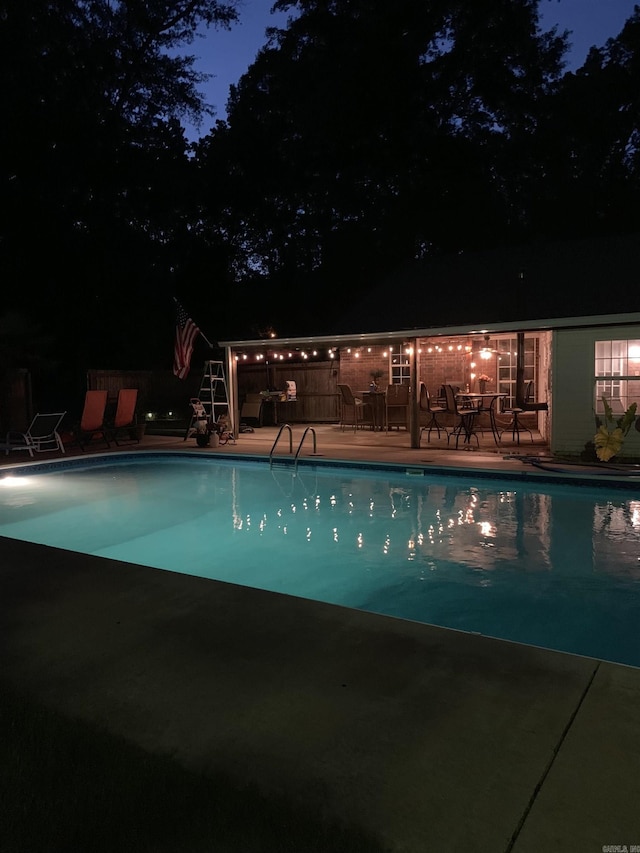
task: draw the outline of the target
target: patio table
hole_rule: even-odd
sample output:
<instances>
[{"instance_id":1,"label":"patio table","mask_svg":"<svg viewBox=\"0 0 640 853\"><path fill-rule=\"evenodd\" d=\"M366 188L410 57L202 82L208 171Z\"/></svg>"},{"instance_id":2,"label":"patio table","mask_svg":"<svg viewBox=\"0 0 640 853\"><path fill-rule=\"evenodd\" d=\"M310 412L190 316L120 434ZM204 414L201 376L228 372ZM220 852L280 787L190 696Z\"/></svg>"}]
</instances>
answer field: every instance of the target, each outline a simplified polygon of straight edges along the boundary
<instances>
[{"instance_id":1,"label":"patio table","mask_svg":"<svg viewBox=\"0 0 640 853\"><path fill-rule=\"evenodd\" d=\"M384 430L386 425L385 422L385 405L386 395L384 391L374 391L368 390L356 393L370 409L372 421L372 428L375 430Z\"/></svg>"},{"instance_id":2,"label":"patio table","mask_svg":"<svg viewBox=\"0 0 640 853\"><path fill-rule=\"evenodd\" d=\"M498 445L500 440L500 435L495 416L495 410L498 400L503 399L507 396L506 393L492 392L460 392L456 395L458 400L463 401L468 401L476 410L478 414L487 413L489 417L490 426L496 445Z\"/></svg>"}]
</instances>

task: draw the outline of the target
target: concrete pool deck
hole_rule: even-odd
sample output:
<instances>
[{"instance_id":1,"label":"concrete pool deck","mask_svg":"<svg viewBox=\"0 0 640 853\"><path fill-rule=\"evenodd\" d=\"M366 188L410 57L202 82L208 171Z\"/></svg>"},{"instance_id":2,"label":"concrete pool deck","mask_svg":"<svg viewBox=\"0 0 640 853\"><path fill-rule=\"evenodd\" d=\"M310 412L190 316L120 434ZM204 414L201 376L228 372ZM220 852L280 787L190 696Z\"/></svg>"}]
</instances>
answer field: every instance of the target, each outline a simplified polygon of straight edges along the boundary
<instances>
[{"instance_id":1,"label":"concrete pool deck","mask_svg":"<svg viewBox=\"0 0 640 853\"><path fill-rule=\"evenodd\" d=\"M61 713L115 733L155 754L170 755L184 767L212 774L219 771L363 828L393 853L470 850L484 852L600 851L607 846L640 845L640 670L261 591L0 538L0 608L3 626L3 679L14 688ZM516 472L528 466L500 454L403 447L366 436L353 437L318 428L318 451L328 457ZM260 430L214 452L268 455L276 432ZM194 442L148 436L138 450L194 450ZM29 460L14 453L2 465Z\"/></svg>"}]
</instances>

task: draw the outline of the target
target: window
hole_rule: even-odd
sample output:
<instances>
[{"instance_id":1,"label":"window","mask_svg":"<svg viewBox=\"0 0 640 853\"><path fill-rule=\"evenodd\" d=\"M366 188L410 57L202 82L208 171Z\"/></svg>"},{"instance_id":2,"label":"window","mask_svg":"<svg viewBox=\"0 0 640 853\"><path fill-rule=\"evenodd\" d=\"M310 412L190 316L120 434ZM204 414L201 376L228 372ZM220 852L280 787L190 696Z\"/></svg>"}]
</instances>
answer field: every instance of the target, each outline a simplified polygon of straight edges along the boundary
<instances>
[{"instance_id":1,"label":"window","mask_svg":"<svg viewBox=\"0 0 640 853\"><path fill-rule=\"evenodd\" d=\"M640 405L640 340L611 340L607 341L595 341L595 411L599 414L604 414L603 395L616 415L624 413L631 403L636 402Z\"/></svg>"},{"instance_id":2,"label":"window","mask_svg":"<svg viewBox=\"0 0 640 853\"><path fill-rule=\"evenodd\" d=\"M391 360L391 384L410 384L410 358L408 354L398 353L393 353Z\"/></svg>"},{"instance_id":3,"label":"window","mask_svg":"<svg viewBox=\"0 0 640 853\"><path fill-rule=\"evenodd\" d=\"M516 405L517 344L517 337L496 339L495 343L497 350L497 367L498 381L497 388L500 393L506 394L505 405ZM533 399L537 398L535 382L537 377L536 366L538 362L539 342L538 337L525 336L524 343L524 385L530 381L534 381L532 389Z\"/></svg>"}]
</instances>

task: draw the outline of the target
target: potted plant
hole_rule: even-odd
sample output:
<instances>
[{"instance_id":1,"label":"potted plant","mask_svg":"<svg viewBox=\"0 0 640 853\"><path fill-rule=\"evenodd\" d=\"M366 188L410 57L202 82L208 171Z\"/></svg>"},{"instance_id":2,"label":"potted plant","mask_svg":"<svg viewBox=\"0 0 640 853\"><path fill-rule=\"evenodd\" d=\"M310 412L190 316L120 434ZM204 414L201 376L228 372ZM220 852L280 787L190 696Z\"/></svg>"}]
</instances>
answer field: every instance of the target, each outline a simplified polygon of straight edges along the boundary
<instances>
[{"instance_id":1,"label":"potted plant","mask_svg":"<svg viewBox=\"0 0 640 853\"><path fill-rule=\"evenodd\" d=\"M487 374L483 373L478 376L479 389L480 393L485 393L486 389L487 383L493 381Z\"/></svg>"},{"instance_id":2,"label":"potted plant","mask_svg":"<svg viewBox=\"0 0 640 853\"><path fill-rule=\"evenodd\" d=\"M607 399L603 395L602 399L604 410L604 423L596 416L597 431L594 437L596 455L600 461L607 462L617 455L621 449L625 438L635 421L637 405L634 401L620 418L615 418Z\"/></svg>"},{"instance_id":3,"label":"potted plant","mask_svg":"<svg viewBox=\"0 0 640 853\"><path fill-rule=\"evenodd\" d=\"M371 370L370 374L372 381L370 387L370 391L378 391L378 382L380 378L384 375L384 371L379 369Z\"/></svg>"}]
</instances>

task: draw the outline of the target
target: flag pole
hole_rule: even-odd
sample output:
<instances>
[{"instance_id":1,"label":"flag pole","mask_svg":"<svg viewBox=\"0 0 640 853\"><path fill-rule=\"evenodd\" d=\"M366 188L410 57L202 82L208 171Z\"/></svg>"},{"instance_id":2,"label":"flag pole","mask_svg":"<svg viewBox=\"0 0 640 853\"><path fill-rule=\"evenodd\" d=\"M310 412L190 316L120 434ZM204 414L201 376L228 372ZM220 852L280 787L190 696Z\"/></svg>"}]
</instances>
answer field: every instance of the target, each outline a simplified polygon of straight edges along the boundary
<instances>
[{"instance_id":1,"label":"flag pole","mask_svg":"<svg viewBox=\"0 0 640 853\"><path fill-rule=\"evenodd\" d=\"M213 350L214 346L208 339L200 329L200 334L208 345L211 350L212 348Z\"/></svg>"}]
</instances>

